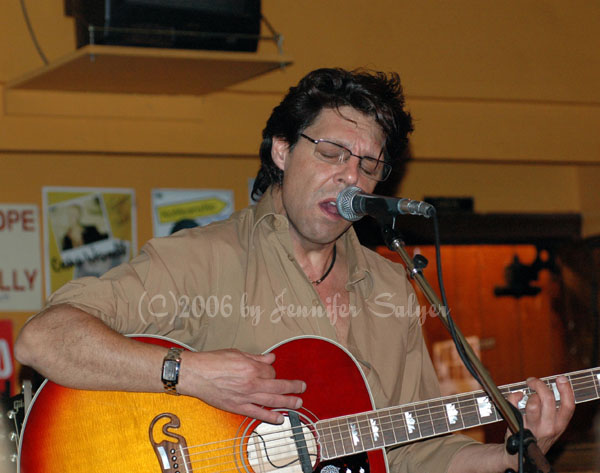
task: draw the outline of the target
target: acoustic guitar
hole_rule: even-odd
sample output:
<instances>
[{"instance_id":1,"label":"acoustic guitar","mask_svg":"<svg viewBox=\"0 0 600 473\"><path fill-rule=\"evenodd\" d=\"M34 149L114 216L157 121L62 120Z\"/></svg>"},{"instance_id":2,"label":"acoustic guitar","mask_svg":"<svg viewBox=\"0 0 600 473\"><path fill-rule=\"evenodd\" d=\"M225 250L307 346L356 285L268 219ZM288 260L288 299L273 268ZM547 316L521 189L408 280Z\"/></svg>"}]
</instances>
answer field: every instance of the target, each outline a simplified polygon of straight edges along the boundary
<instances>
[{"instance_id":1,"label":"acoustic guitar","mask_svg":"<svg viewBox=\"0 0 600 473\"><path fill-rule=\"evenodd\" d=\"M374 409L372 398L361 369L347 350L331 341L316 337L299 337L284 342L270 349L277 355L274 365L279 378L304 379L308 388L302 395L303 407L297 411L283 411L286 420L283 425L272 425L216 409L195 398L163 394L93 391L69 389L48 381L38 390L26 417L19 448L18 468L20 473L288 473L387 473L384 448L502 420L483 391L478 391L382 409ZM575 393L576 403L600 398L600 367L567 374ZM501 387L502 394L520 390L527 396L531 394L525 382ZM179 345L164 339L149 337L141 340L170 347ZM554 376L543 380L555 392L556 404L560 403ZM518 406L524 410L524 400Z\"/></svg>"}]
</instances>

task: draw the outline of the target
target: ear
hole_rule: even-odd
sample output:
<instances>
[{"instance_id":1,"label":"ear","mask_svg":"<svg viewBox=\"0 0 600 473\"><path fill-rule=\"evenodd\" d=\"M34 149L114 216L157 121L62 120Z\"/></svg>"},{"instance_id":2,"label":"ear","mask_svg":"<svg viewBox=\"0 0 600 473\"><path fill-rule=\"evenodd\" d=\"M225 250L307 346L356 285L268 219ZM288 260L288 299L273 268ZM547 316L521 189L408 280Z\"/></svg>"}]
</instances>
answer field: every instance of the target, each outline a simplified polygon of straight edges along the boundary
<instances>
[{"instance_id":1,"label":"ear","mask_svg":"<svg viewBox=\"0 0 600 473\"><path fill-rule=\"evenodd\" d=\"M273 137L272 141L271 152L272 159L275 165L284 172L287 159L289 155L289 144L283 138L277 137Z\"/></svg>"}]
</instances>

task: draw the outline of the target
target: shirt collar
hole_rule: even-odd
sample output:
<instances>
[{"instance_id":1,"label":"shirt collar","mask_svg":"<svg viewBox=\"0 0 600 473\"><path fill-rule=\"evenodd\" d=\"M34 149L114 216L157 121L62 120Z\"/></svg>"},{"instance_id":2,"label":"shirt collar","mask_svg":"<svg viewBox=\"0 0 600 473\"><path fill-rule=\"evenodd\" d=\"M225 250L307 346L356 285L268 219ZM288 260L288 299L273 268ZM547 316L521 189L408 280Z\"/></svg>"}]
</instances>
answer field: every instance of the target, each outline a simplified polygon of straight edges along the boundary
<instances>
[{"instance_id":1,"label":"shirt collar","mask_svg":"<svg viewBox=\"0 0 600 473\"><path fill-rule=\"evenodd\" d=\"M353 286L359 284L365 298L370 296L374 285L371 271L365 256L364 249L360 243L353 227L350 227L346 233L342 237L345 241L348 267L349 271L349 278L346 287L349 290Z\"/></svg>"},{"instance_id":2,"label":"shirt collar","mask_svg":"<svg viewBox=\"0 0 600 473\"><path fill-rule=\"evenodd\" d=\"M272 216L279 215L275 212L274 205L270 186L263 194L258 202L255 207L255 217L254 221L253 230L254 231L259 223L268 216Z\"/></svg>"},{"instance_id":3,"label":"shirt collar","mask_svg":"<svg viewBox=\"0 0 600 473\"><path fill-rule=\"evenodd\" d=\"M348 231L339 239L345 244L349 275L346 287L349 291L354 286L360 283L359 287L361 288L364 297L368 297L371 293L374 285L371 271L368 264L364 253L365 249L361 245L353 227L349 227ZM288 221L286 217L275 212L271 188L269 187L256 205L254 211L255 215L251 238L253 239L256 229L260 223L269 225L273 230L278 231L288 228Z\"/></svg>"}]
</instances>

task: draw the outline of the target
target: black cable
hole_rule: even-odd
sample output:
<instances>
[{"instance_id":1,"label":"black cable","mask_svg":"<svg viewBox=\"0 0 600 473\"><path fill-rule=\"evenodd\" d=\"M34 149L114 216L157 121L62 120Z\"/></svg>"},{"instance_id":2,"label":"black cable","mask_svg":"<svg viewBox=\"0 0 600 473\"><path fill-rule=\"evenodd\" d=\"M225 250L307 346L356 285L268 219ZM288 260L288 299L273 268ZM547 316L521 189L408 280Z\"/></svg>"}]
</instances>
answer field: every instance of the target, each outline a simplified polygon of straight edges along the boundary
<instances>
[{"instance_id":1,"label":"black cable","mask_svg":"<svg viewBox=\"0 0 600 473\"><path fill-rule=\"evenodd\" d=\"M450 313L449 306L447 301L445 287L443 281L441 258L441 246L439 228L439 224L436 212L434 208L432 214L434 230L434 238L436 257L437 278L443 305L446 313L446 318L451 336L455 344L458 354L466 368L476 381L481 384L480 380L472 366L471 362L466 355L464 347L457 337L455 325Z\"/></svg>"},{"instance_id":2,"label":"black cable","mask_svg":"<svg viewBox=\"0 0 600 473\"><path fill-rule=\"evenodd\" d=\"M21 7L27 28L28 28L30 36L38 52L38 53L45 65L50 64L46 57L41 48L35 34L30 21L26 5L25 4L25 0L20 0Z\"/></svg>"},{"instance_id":3,"label":"black cable","mask_svg":"<svg viewBox=\"0 0 600 473\"><path fill-rule=\"evenodd\" d=\"M441 243L437 213L434 208L432 214L434 233L434 237L438 283L440 289L440 293L446 316L447 324L459 356L466 368L473 377L480 385L482 384L465 352L464 346L458 338L456 334L456 330L454 322L451 316L446 296L445 287L443 282L441 258ZM519 466L519 473L523 473L524 441L524 430L523 419L521 413L518 409L513 407L519 428L518 436L519 440L518 456Z\"/></svg>"}]
</instances>

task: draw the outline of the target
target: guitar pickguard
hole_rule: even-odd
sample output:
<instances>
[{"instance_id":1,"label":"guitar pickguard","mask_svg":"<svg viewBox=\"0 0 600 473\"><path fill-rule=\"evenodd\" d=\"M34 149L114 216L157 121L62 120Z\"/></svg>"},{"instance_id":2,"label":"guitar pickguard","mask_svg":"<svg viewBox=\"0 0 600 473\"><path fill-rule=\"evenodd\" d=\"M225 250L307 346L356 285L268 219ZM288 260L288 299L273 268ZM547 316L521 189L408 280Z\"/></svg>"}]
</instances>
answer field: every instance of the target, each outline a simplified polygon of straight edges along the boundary
<instances>
[{"instance_id":1,"label":"guitar pickguard","mask_svg":"<svg viewBox=\"0 0 600 473\"><path fill-rule=\"evenodd\" d=\"M367 453L363 452L333 460L320 463L315 470L315 473L370 473L369 461Z\"/></svg>"}]
</instances>

